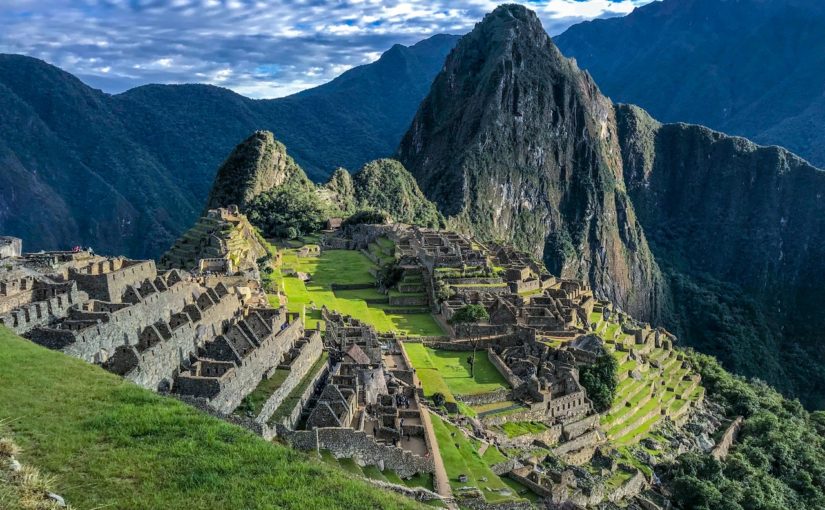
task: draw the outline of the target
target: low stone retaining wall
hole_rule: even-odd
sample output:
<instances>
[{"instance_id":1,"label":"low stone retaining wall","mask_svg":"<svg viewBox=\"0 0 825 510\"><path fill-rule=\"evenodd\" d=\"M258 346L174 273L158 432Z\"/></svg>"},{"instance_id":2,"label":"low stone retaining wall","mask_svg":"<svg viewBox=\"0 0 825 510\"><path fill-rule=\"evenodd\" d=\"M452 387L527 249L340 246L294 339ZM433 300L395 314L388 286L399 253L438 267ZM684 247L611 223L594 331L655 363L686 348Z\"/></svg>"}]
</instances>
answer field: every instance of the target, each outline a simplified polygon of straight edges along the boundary
<instances>
[{"instance_id":1,"label":"low stone retaining wall","mask_svg":"<svg viewBox=\"0 0 825 510\"><path fill-rule=\"evenodd\" d=\"M488 355L488 359L504 378L512 388L516 388L522 384L522 380L517 376L511 370L492 348L487 348Z\"/></svg>"},{"instance_id":2,"label":"low stone retaining wall","mask_svg":"<svg viewBox=\"0 0 825 510\"><path fill-rule=\"evenodd\" d=\"M319 383L329 372L329 366L325 366L314 376L301 396L296 404L286 417L282 419L276 424L279 436L285 430L293 430L297 425L304 407L314 393Z\"/></svg>"},{"instance_id":3,"label":"low stone retaining wall","mask_svg":"<svg viewBox=\"0 0 825 510\"><path fill-rule=\"evenodd\" d=\"M457 399L466 404L471 406L478 405L482 405L510 400L512 396L512 391L508 389L502 388L494 391L470 395L456 396Z\"/></svg>"},{"instance_id":4,"label":"low stone retaining wall","mask_svg":"<svg viewBox=\"0 0 825 510\"><path fill-rule=\"evenodd\" d=\"M729 452L729 451L741 430L744 420L742 416L738 416L734 421L727 429L716 445L712 450L711 455L718 460L722 460L726 458Z\"/></svg>"},{"instance_id":5,"label":"low stone retaining wall","mask_svg":"<svg viewBox=\"0 0 825 510\"><path fill-rule=\"evenodd\" d=\"M380 444L365 432L347 428L318 428L310 431L294 431L283 435L292 447L303 450L327 450L336 458L350 458L360 465L373 465L382 470L388 469L395 471L402 479L420 473L434 473L433 457L425 458L398 447Z\"/></svg>"},{"instance_id":6,"label":"low stone retaining wall","mask_svg":"<svg viewBox=\"0 0 825 510\"><path fill-rule=\"evenodd\" d=\"M389 304L393 306L426 306L428 303L428 299L426 295L389 295Z\"/></svg>"}]
</instances>

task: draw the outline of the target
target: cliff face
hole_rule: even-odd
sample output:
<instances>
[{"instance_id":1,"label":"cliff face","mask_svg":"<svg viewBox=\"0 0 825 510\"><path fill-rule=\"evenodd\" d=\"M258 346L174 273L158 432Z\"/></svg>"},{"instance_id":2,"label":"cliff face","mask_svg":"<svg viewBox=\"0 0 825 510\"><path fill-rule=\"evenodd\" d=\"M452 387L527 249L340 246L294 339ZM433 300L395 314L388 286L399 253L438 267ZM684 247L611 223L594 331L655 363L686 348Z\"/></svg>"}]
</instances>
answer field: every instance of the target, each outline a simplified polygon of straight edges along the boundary
<instances>
[{"instance_id":1,"label":"cliff face","mask_svg":"<svg viewBox=\"0 0 825 510\"><path fill-rule=\"evenodd\" d=\"M563 276L587 278L597 292L639 316L654 319L662 306L659 302L663 291L659 273L624 187L620 150L614 110L587 74L559 54L534 13L520 6L508 5L497 8L457 44L424 101L399 149L400 159L416 178L424 192L456 226L470 230L482 238L508 240L544 259L550 270Z\"/></svg>"},{"instance_id":2,"label":"cliff face","mask_svg":"<svg viewBox=\"0 0 825 510\"><path fill-rule=\"evenodd\" d=\"M674 298L679 313L668 321L686 334L689 341L718 356L736 371L760 377L817 405L824 405L825 379L821 368L825 363L825 335L818 325L821 305L825 300L825 274L822 263L825 258L825 173L779 147L760 147L742 138L730 137L700 126L680 124L659 124L638 107L618 106L617 113L626 185L656 256L674 284ZM743 298L730 309L727 298L741 294ZM707 291L712 286L711 300L724 306L709 307Z\"/></svg>"},{"instance_id":3,"label":"cliff face","mask_svg":"<svg viewBox=\"0 0 825 510\"><path fill-rule=\"evenodd\" d=\"M242 211L259 194L279 186L293 179L308 180L303 171L287 153L284 145L277 141L272 133L267 131L258 131L238 145L221 166L218 171L207 201L207 209L237 205Z\"/></svg>"}]
</instances>

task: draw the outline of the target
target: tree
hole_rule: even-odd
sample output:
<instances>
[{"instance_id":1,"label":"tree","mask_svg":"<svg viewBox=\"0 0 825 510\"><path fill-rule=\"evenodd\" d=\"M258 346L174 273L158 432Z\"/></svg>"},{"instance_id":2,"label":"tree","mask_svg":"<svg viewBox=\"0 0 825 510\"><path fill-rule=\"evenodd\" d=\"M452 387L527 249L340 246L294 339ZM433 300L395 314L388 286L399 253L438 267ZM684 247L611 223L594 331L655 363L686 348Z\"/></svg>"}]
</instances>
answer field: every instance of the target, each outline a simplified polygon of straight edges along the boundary
<instances>
[{"instance_id":1,"label":"tree","mask_svg":"<svg viewBox=\"0 0 825 510\"><path fill-rule=\"evenodd\" d=\"M259 195L248 205L246 212L250 221L262 231L268 237L293 238L319 230L329 214L322 201L320 201L314 189L302 183L283 185Z\"/></svg>"},{"instance_id":2,"label":"tree","mask_svg":"<svg viewBox=\"0 0 825 510\"><path fill-rule=\"evenodd\" d=\"M608 353L599 357L593 365L586 365L580 368L580 382L585 389L597 412L603 412L610 408L613 401L618 383L617 373L618 371L618 363L614 357Z\"/></svg>"},{"instance_id":3,"label":"tree","mask_svg":"<svg viewBox=\"0 0 825 510\"><path fill-rule=\"evenodd\" d=\"M489 320L490 316L486 309L483 305L475 304L468 304L457 310L450 319L450 324L459 324L474 325L484 321ZM476 351L479 340L478 335L473 335L472 340L473 351L471 358L467 359L470 366L470 372L471 378L474 377L474 372L476 356Z\"/></svg>"}]
</instances>

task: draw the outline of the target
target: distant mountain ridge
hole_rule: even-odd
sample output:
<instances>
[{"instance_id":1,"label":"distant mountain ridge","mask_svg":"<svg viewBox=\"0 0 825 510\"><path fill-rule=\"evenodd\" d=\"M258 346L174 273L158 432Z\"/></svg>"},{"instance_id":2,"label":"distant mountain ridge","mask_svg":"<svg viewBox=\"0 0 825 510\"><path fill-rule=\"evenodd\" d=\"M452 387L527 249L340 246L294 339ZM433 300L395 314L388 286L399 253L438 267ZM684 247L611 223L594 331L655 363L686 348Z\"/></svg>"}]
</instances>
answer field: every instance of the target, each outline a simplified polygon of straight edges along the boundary
<instances>
[{"instance_id":1,"label":"distant mountain ridge","mask_svg":"<svg viewBox=\"0 0 825 510\"><path fill-rule=\"evenodd\" d=\"M165 251L201 212L218 166L237 144L255 130L272 130L314 181L323 181L339 166L356 169L374 158L391 155L457 37L441 34L409 47L395 45L376 62L349 70L331 82L293 96L271 100L252 100L222 88L205 85L146 85L112 96L88 87L72 75L39 60L17 55L0 55L0 163L0 233L22 237L28 250L89 245L102 252L121 253L136 257L154 257Z\"/></svg>"},{"instance_id":2,"label":"distant mountain ridge","mask_svg":"<svg viewBox=\"0 0 825 510\"><path fill-rule=\"evenodd\" d=\"M615 101L640 105L663 122L687 122L705 125L730 134L744 136L758 143L783 146L825 169L825 36L825 2L813 0L665 0L640 7L625 17L588 21L571 27L553 40L565 55L573 58L594 77L604 93Z\"/></svg>"}]
</instances>

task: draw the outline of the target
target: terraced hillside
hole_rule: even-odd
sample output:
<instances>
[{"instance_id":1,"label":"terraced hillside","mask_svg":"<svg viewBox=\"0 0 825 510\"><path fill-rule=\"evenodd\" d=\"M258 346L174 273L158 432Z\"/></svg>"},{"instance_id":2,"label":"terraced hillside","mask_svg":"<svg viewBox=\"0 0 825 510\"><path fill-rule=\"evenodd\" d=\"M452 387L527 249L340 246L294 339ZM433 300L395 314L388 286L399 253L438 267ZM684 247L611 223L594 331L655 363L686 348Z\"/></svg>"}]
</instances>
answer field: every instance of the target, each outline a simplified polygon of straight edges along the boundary
<instances>
[{"instance_id":1,"label":"terraced hillside","mask_svg":"<svg viewBox=\"0 0 825 510\"><path fill-rule=\"evenodd\" d=\"M317 245L311 244L315 238L305 238L306 243L293 243L280 248L280 265L267 277L271 299L277 300L277 292L283 296L290 311L303 314L308 328L314 328L321 324L321 310L323 306L366 322L374 326L380 332L396 332L403 335L420 336L440 336L445 334L426 306L426 300L411 304L394 302L394 296L407 295L427 298L422 292L403 292L392 289L388 294L380 293L376 285L376 277L379 267L394 260L392 243L385 239L371 245L369 251L339 250L317 250Z\"/></svg>"},{"instance_id":2,"label":"terraced hillside","mask_svg":"<svg viewBox=\"0 0 825 510\"><path fill-rule=\"evenodd\" d=\"M638 346L633 336L624 332L617 313L611 314L611 320L605 319L603 303L591 315L590 320L598 333L605 341L605 347L619 362L619 383L612 406L600 421L613 445L622 446L636 444L646 437L667 418L677 423L681 422L692 405L702 401L704 393L700 378L691 368L684 355L675 350L668 344L665 348L646 345Z\"/></svg>"},{"instance_id":3,"label":"terraced hillside","mask_svg":"<svg viewBox=\"0 0 825 510\"><path fill-rule=\"evenodd\" d=\"M160 260L160 265L165 268L174 268L193 269L198 267L199 259L228 259L236 269L256 268L258 259L267 255L266 242L243 214L232 214L224 209L216 209L199 218L193 227L183 234Z\"/></svg>"}]
</instances>

